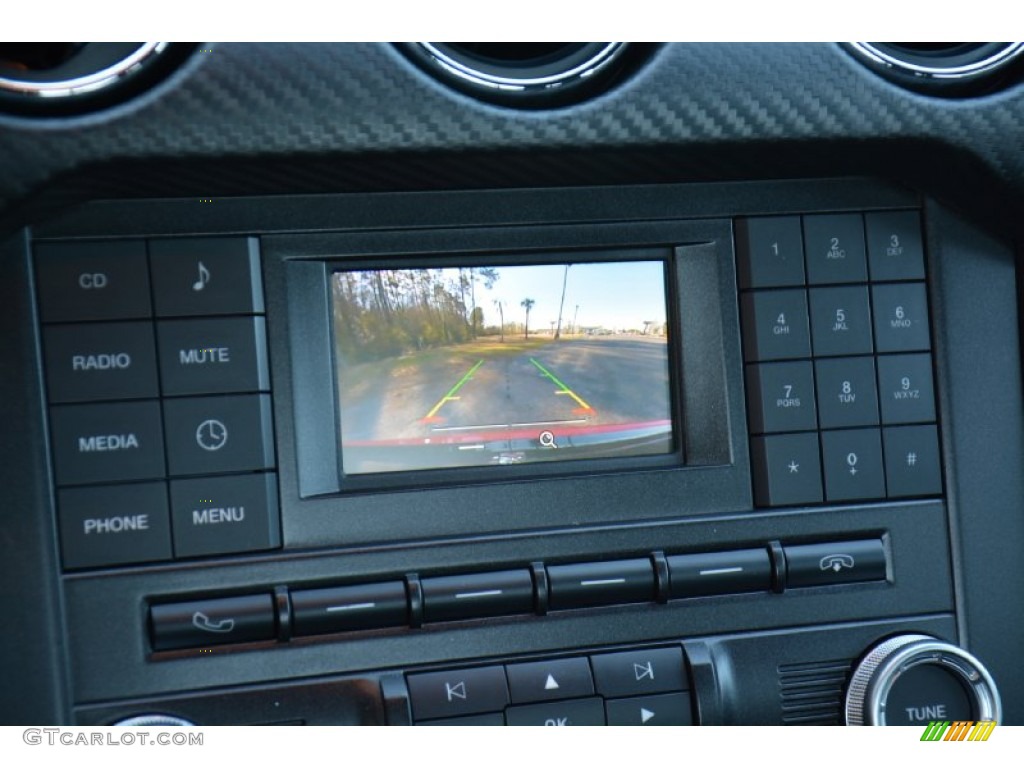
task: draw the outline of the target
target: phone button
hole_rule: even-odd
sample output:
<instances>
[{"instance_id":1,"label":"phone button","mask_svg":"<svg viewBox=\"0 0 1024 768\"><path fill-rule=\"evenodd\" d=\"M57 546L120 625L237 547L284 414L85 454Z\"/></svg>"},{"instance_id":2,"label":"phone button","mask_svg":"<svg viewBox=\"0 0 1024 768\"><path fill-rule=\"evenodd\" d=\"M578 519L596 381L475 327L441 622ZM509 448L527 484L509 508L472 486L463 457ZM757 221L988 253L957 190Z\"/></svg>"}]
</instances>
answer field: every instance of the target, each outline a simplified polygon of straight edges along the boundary
<instances>
[{"instance_id":1,"label":"phone button","mask_svg":"<svg viewBox=\"0 0 1024 768\"><path fill-rule=\"evenodd\" d=\"M881 539L839 542L784 547L787 571L787 587L805 587L886 579L886 555Z\"/></svg>"},{"instance_id":2,"label":"phone button","mask_svg":"<svg viewBox=\"0 0 1024 768\"><path fill-rule=\"evenodd\" d=\"M275 620L272 596L266 594L150 606L151 637L153 650L162 651L193 648L198 649L213 645L231 644L274 639Z\"/></svg>"}]
</instances>

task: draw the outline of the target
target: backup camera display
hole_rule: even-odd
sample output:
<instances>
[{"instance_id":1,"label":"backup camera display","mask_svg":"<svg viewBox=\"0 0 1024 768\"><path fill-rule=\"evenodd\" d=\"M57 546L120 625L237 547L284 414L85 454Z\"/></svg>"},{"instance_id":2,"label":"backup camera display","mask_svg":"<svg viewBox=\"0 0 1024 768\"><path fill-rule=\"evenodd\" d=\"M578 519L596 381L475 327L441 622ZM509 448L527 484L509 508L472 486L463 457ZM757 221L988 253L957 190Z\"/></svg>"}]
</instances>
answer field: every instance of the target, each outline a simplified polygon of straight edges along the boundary
<instances>
[{"instance_id":1,"label":"backup camera display","mask_svg":"<svg viewBox=\"0 0 1024 768\"><path fill-rule=\"evenodd\" d=\"M510 266L339 271L331 275L343 470L346 475L661 454L673 451L666 317L665 262L655 260Z\"/></svg>"}]
</instances>

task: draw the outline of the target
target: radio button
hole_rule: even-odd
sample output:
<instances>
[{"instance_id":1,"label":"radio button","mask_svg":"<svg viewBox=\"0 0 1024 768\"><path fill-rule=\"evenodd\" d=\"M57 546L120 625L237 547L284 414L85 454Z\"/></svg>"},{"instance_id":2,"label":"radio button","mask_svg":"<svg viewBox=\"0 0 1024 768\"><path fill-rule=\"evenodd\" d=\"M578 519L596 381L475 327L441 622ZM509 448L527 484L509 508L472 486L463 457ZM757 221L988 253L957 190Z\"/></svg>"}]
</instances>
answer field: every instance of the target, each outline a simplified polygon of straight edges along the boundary
<instances>
[{"instance_id":1,"label":"radio button","mask_svg":"<svg viewBox=\"0 0 1024 768\"><path fill-rule=\"evenodd\" d=\"M887 424L902 424L934 422L936 418L933 386L932 363L930 354L883 356L878 358L878 377L881 405L882 423Z\"/></svg>"},{"instance_id":2,"label":"radio button","mask_svg":"<svg viewBox=\"0 0 1024 768\"><path fill-rule=\"evenodd\" d=\"M97 567L171 559L172 554L166 483L161 482L66 489L58 491L58 503L63 562L66 569Z\"/></svg>"},{"instance_id":3,"label":"radio button","mask_svg":"<svg viewBox=\"0 0 1024 768\"><path fill-rule=\"evenodd\" d=\"M507 726L602 726L606 725L604 707L600 697L522 706L511 707L506 711Z\"/></svg>"},{"instance_id":4,"label":"radio button","mask_svg":"<svg viewBox=\"0 0 1024 768\"><path fill-rule=\"evenodd\" d=\"M299 636L402 626L409 625L406 589L403 581L296 591L291 593L294 633Z\"/></svg>"},{"instance_id":5,"label":"radio button","mask_svg":"<svg viewBox=\"0 0 1024 768\"><path fill-rule=\"evenodd\" d=\"M586 658L579 657L546 661L506 665L511 698L512 703L524 703L590 696L594 694L594 686L590 666Z\"/></svg>"},{"instance_id":6,"label":"radio button","mask_svg":"<svg viewBox=\"0 0 1024 768\"><path fill-rule=\"evenodd\" d=\"M806 292L802 290L784 290L780 291L761 291L744 294L741 298L744 352L745 359L749 362L804 358L809 358L811 353Z\"/></svg>"},{"instance_id":7,"label":"radio button","mask_svg":"<svg viewBox=\"0 0 1024 768\"><path fill-rule=\"evenodd\" d=\"M747 392L750 429L753 434L813 430L817 428L812 365L809 361L747 365Z\"/></svg>"},{"instance_id":8,"label":"radio button","mask_svg":"<svg viewBox=\"0 0 1024 768\"><path fill-rule=\"evenodd\" d=\"M84 402L157 397L159 393L152 325L148 322L49 326L43 330L49 398L51 403Z\"/></svg>"},{"instance_id":9,"label":"radio button","mask_svg":"<svg viewBox=\"0 0 1024 768\"><path fill-rule=\"evenodd\" d=\"M42 243L34 246L39 287L40 312L43 322L59 322L143 318L151 316L149 277L145 243L141 241L109 241L84 243Z\"/></svg>"},{"instance_id":10,"label":"radio button","mask_svg":"<svg viewBox=\"0 0 1024 768\"><path fill-rule=\"evenodd\" d=\"M655 588L654 572L651 562L646 559L612 561L552 566L547 567L550 594L549 605L552 610L593 606L653 601Z\"/></svg>"},{"instance_id":11,"label":"radio button","mask_svg":"<svg viewBox=\"0 0 1024 768\"><path fill-rule=\"evenodd\" d=\"M272 549L280 546L280 525L279 521L276 476L270 473L171 481L170 489L175 553L178 558Z\"/></svg>"},{"instance_id":12,"label":"radio button","mask_svg":"<svg viewBox=\"0 0 1024 768\"><path fill-rule=\"evenodd\" d=\"M845 286L832 288L814 288L809 290L810 316L814 354L818 357L831 356L867 355L873 352L871 322L867 286Z\"/></svg>"},{"instance_id":13,"label":"radio button","mask_svg":"<svg viewBox=\"0 0 1024 768\"><path fill-rule=\"evenodd\" d=\"M681 648L660 648L595 655L591 657L597 691L605 697L618 697L687 690L689 686L686 679Z\"/></svg>"},{"instance_id":14,"label":"radio button","mask_svg":"<svg viewBox=\"0 0 1024 768\"><path fill-rule=\"evenodd\" d=\"M670 580L670 598L679 598L747 592L766 591L771 588L771 568L767 549L750 549L736 551L682 555L668 557Z\"/></svg>"},{"instance_id":15,"label":"radio button","mask_svg":"<svg viewBox=\"0 0 1024 768\"><path fill-rule=\"evenodd\" d=\"M881 540L864 540L843 542L825 543L784 547L787 572L786 587L805 587L886 579L886 556Z\"/></svg>"},{"instance_id":16,"label":"radio button","mask_svg":"<svg viewBox=\"0 0 1024 768\"><path fill-rule=\"evenodd\" d=\"M883 440L885 452L885 465L889 498L937 495L942 492L942 486L937 429L934 425L883 428Z\"/></svg>"},{"instance_id":17,"label":"radio button","mask_svg":"<svg viewBox=\"0 0 1024 768\"><path fill-rule=\"evenodd\" d=\"M265 391L270 390L264 317L165 321L158 323L157 334L159 345L161 378L164 395L183 395Z\"/></svg>"},{"instance_id":18,"label":"radio button","mask_svg":"<svg viewBox=\"0 0 1024 768\"><path fill-rule=\"evenodd\" d=\"M201 647L219 644L240 643L274 639L275 619L272 596L261 594L163 605L150 606L151 636L153 650L160 651Z\"/></svg>"},{"instance_id":19,"label":"radio button","mask_svg":"<svg viewBox=\"0 0 1024 768\"><path fill-rule=\"evenodd\" d=\"M815 362L819 419L822 429L858 426L878 425L879 420L874 361L873 357L823 359Z\"/></svg>"},{"instance_id":20,"label":"radio button","mask_svg":"<svg viewBox=\"0 0 1024 768\"><path fill-rule=\"evenodd\" d=\"M155 312L160 317L221 315L263 313L264 307L257 238L186 238L149 241L152 272Z\"/></svg>"},{"instance_id":21,"label":"radio button","mask_svg":"<svg viewBox=\"0 0 1024 768\"><path fill-rule=\"evenodd\" d=\"M806 433L756 437L751 439L751 450L755 500L758 506L788 506L822 502L822 482L818 434Z\"/></svg>"},{"instance_id":22,"label":"radio button","mask_svg":"<svg viewBox=\"0 0 1024 768\"><path fill-rule=\"evenodd\" d=\"M488 573L429 578L421 579L424 620L429 622L458 620L515 614L532 613L534 609L533 583L530 571L523 569Z\"/></svg>"},{"instance_id":23,"label":"radio button","mask_svg":"<svg viewBox=\"0 0 1024 768\"><path fill-rule=\"evenodd\" d=\"M504 668L500 666L487 667L408 675L407 679L414 720L455 717L462 715L502 711L509 702L509 697Z\"/></svg>"},{"instance_id":24,"label":"radio button","mask_svg":"<svg viewBox=\"0 0 1024 768\"><path fill-rule=\"evenodd\" d=\"M171 476L196 475L266 469L274 467L274 449L270 398L266 394L201 398L164 399L163 405L167 438L168 464Z\"/></svg>"},{"instance_id":25,"label":"radio button","mask_svg":"<svg viewBox=\"0 0 1024 768\"><path fill-rule=\"evenodd\" d=\"M740 219L736 221L736 237L740 288L757 288L799 286L804 285L804 263L803 242L799 217L793 216Z\"/></svg>"},{"instance_id":26,"label":"radio button","mask_svg":"<svg viewBox=\"0 0 1024 768\"><path fill-rule=\"evenodd\" d=\"M926 351L930 349L930 337L926 291L924 282L886 285L876 285L872 287L874 315L874 333L877 352L882 353L893 352Z\"/></svg>"},{"instance_id":27,"label":"radio button","mask_svg":"<svg viewBox=\"0 0 1024 768\"><path fill-rule=\"evenodd\" d=\"M842 214L838 215L808 215L803 218L808 284L854 283L867 281L867 268L863 217L859 214Z\"/></svg>"},{"instance_id":28,"label":"radio button","mask_svg":"<svg viewBox=\"0 0 1024 768\"><path fill-rule=\"evenodd\" d=\"M826 499L830 501L846 501L880 499L885 497L885 482L883 470L880 429L857 429L826 432L821 433L825 481Z\"/></svg>"},{"instance_id":29,"label":"radio button","mask_svg":"<svg viewBox=\"0 0 1024 768\"><path fill-rule=\"evenodd\" d=\"M925 279L924 260L919 214L915 211L867 213L866 218L867 242L872 281L921 280Z\"/></svg>"},{"instance_id":30,"label":"radio button","mask_svg":"<svg viewBox=\"0 0 1024 768\"><path fill-rule=\"evenodd\" d=\"M128 480L158 479L165 476L164 445L159 403L154 401L131 403L56 406L50 409L56 477L59 485L76 485Z\"/></svg>"}]
</instances>

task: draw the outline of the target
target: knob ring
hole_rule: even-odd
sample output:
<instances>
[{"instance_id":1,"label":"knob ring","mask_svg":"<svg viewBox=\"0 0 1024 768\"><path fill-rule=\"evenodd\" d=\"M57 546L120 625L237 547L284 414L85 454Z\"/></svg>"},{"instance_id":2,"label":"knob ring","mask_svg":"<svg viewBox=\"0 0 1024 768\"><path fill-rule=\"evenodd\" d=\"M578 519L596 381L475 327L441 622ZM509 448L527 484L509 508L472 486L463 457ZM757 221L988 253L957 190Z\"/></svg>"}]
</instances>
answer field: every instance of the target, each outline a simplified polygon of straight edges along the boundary
<instances>
[{"instance_id":1,"label":"knob ring","mask_svg":"<svg viewBox=\"0 0 1024 768\"><path fill-rule=\"evenodd\" d=\"M936 665L953 674L971 694L976 708L975 719L998 722L1002 720L1001 702L994 680L981 662L969 652L947 642L925 635L906 635L890 639L874 648L859 665L851 680L846 699L845 713L847 725L887 725L886 703L893 686L904 673L922 664Z\"/></svg>"}]
</instances>

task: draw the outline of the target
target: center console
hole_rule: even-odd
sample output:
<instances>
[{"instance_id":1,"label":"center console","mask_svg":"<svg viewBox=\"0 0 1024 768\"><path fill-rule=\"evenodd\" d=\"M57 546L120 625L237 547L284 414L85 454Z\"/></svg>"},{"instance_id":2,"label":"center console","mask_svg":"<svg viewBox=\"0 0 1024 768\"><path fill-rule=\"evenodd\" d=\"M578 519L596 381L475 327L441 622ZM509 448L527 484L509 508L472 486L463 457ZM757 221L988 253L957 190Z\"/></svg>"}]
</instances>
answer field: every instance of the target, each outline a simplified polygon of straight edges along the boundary
<instances>
[{"instance_id":1,"label":"center console","mask_svg":"<svg viewBox=\"0 0 1024 768\"><path fill-rule=\"evenodd\" d=\"M224 200L108 201L85 206L28 232L23 252L32 277L45 402L46 478L53 494L49 523L57 539L73 720L104 725L147 715L204 724L923 724L935 719L993 720L1024 715L1024 702L999 697L1023 683L985 584L967 570L998 536L978 523L1018 525L1008 492L1021 454L1017 334L997 337L959 301L964 279L985 288L995 310L1015 303L1012 254L927 198L878 181L846 181ZM978 434L1004 447L985 467L1008 470L997 489L975 475ZM983 338L996 367L979 379L965 366Z\"/></svg>"}]
</instances>

